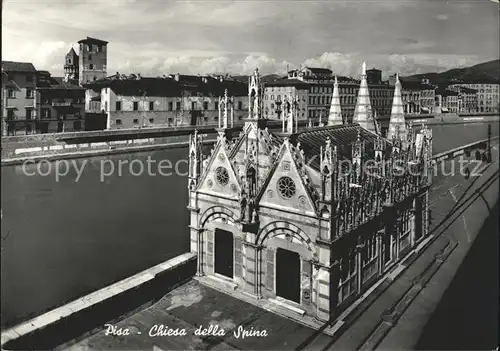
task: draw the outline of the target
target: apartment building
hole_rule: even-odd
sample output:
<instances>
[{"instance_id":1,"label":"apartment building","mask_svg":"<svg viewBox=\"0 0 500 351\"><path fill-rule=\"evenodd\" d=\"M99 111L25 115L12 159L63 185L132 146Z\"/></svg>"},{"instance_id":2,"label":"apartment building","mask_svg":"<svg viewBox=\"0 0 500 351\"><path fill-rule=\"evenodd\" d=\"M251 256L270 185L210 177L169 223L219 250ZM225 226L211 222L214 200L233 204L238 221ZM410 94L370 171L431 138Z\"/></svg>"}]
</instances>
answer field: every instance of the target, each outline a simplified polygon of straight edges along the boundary
<instances>
[{"instance_id":1,"label":"apartment building","mask_svg":"<svg viewBox=\"0 0 500 351\"><path fill-rule=\"evenodd\" d=\"M438 113L459 113L458 92L440 88L435 91L435 111Z\"/></svg>"},{"instance_id":2,"label":"apartment building","mask_svg":"<svg viewBox=\"0 0 500 351\"><path fill-rule=\"evenodd\" d=\"M462 87L470 89L476 90L477 100L477 113L498 113L500 110L500 88L499 90L500 84L491 82L464 82L450 85L447 89L453 89L457 87Z\"/></svg>"},{"instance_id":3,"label":"apartment building","mask_svg":"<svg viewBox=\"0 0 500 351\"><path fill-rule=\"evenodd\" d=\"M196 125L218 125L219 111L219 97L224 96L226 91L232 102L231 112L232 122L236 124L241 123L248 110L246 84L240 82L207 76L176 75L160 77L143 77L139 75L133 75L125 76L118 73L116 75L102 80L86 84L86 107L95 112L103 112L106 116L106 129L112 129L179 126Z\"/></svg>"},{"instance_id":4,"label":"apartment building","mask_svg":"<svg viewBox=\"0 0 500 351\"><path fill-rule=\"evenodd\" d=\"M51 77L50 73L46 71L38 71L37 76L36 99L37 122L36 133L48 133L65 132L80 131L84 130L85 110L85 90L77 85L65 81L63 77Z\"/></svg>"},{"instance_id":5,"label":"apartment building","mask_svg":"<svg viewBox=\"0 0 500 351\"><path fill-rule=\"evenodd\" d=\"M32 63L7 61L2 61L2 135L16 135L23 134L27 135L36 133L36 96L35 92L36 84L36 70Z\"/></svg>"},{"instance_id":6,"label":"apartment building","mask_svg":"<svg viewBox=\"0 0 500 351\"><path fill-rule=\"evenodd\" d=\"M307 118L308 104L308 96L310 85L298 79L283 79L272 82L266 84L264 89L263 104L263 113L265 118L270 119L281 119L282 115L282 103L289 97L297 98L298 105L296 106L297 116L298 120L303 120Z\"/></svg>"}]
</instances>

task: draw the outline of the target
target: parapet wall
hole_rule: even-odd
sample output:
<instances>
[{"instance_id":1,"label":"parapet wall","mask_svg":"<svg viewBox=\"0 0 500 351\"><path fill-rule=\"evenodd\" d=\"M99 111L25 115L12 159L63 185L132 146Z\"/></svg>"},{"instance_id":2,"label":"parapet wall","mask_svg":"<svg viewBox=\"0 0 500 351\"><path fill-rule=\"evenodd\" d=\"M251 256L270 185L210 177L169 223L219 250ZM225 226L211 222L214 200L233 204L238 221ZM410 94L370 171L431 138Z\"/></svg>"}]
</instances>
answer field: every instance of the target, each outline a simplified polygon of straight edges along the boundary
<instances>
[{"instance_id":1,"label":"parapet wall","mask_svg":"<svg viewBox=\"0 0 500 351\"><path fill-rule=\"evenodd\" d=\"M2 332L1 337L1 350L49 350L75 339L83 337L104 326L105 324L157 301L172 289L190 280L196 272L196 254L186 253L90 294Z\"/></svg>"}]
</instances>

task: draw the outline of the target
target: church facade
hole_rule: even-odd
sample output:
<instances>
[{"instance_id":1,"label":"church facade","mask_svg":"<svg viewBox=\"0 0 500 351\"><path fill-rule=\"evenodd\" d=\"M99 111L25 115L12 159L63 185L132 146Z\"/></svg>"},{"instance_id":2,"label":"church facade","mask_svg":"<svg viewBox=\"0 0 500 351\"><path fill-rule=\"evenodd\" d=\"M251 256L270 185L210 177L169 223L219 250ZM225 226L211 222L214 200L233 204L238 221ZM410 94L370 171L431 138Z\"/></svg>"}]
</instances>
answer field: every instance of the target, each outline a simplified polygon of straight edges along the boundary
<instances>
[{"instance_id":1,"label":"church facade","mask_svg":"<svg viewBox=\"0 0 500 351\"><path fill-rule=\"evenodd\" d=\"M249 102L248 117L240 134L234 137L228 131L228 96L220 100L221 122L218 139L209 155L203 155L203 138L195 132L190 138L189 157L189 198L191 251L197 253L197 273L229 293L235 290L251 299L268 301L323 322L333 320L379 279L391 269L428 235L428 194L431 181L432 141L431 131L424 127L419 130L405 124L401 98L401 85L396 84L389 135L383 137L371 112L364 64L362 78L353 124L346 124L341 112L337 82L333 90L332 103L327 123L298 132L297 127L296 99L290 95L284 104L282 133L271 133L266 129L262 111L262 87L258 70L249 80Z\"/></svg>"}]
</instances>

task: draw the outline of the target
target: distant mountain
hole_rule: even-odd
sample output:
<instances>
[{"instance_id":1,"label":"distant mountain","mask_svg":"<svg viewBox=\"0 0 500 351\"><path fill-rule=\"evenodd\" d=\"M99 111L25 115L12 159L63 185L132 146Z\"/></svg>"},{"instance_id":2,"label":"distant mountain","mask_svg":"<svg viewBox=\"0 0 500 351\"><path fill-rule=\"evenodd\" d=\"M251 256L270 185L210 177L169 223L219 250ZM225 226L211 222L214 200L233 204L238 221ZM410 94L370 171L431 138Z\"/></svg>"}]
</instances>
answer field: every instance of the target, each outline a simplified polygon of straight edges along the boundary
<instances>
[{"instance_id":1,"label":"distant mountain","mask_svg":"<svg viewBox=\"0 0 500 351\"><path fill-rule=\"evenodd\" d=\"M423 78L429 79L433 84L440 85L444 85L462 82L465 83L500 83L500 60L494 60L469 67L449 70L441 73L429 73L419 74L407 77L405 79L414 80L420 80Z\"/></svg>"}]
</instances>

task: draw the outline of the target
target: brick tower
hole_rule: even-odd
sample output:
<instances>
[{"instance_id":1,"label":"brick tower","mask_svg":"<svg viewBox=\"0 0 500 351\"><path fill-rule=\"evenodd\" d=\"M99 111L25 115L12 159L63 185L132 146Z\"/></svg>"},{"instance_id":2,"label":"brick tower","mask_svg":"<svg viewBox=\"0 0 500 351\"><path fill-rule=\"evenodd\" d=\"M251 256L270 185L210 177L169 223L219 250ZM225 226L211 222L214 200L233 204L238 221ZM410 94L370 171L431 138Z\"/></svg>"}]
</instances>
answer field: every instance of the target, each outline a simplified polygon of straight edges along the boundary
<instances>
[{"instance_id":1,"label":"brick tower","mask_svg":"<svg viewBox=\"0 0 500 351\"><path fill-rule=\"evenodd\" d=\"M107 77L107 46L108 42L90 37L88 37L79 41L79 83L80 85Z\"/></svg>"}]
</instances>

